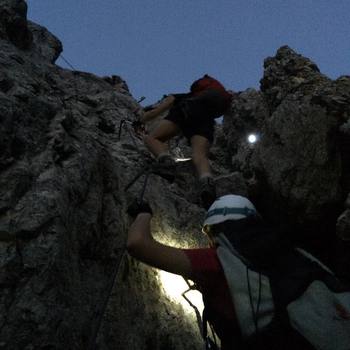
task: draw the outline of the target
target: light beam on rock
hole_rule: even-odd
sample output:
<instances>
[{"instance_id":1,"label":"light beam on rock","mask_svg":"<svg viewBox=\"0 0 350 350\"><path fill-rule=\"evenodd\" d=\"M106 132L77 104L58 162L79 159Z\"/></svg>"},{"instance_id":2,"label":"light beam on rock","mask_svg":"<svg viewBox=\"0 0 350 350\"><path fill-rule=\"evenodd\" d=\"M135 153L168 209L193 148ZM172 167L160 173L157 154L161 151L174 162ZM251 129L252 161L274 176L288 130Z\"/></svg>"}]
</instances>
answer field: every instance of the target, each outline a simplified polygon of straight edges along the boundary
<instances>
[{"instance_id":1,"label":"light beam on rock","mask_svg":"<svg viewBox=\"0 0 350 350\"><path fill-rule=\"evenodd\" d=\"M189 288L183 277L164 271L159 271L159 276L161 284L165 294L174 302L181 305L186 313L191 314L195 317L194 309L186 299L181 295ZM191 290L186 293L187 298L198 310L202 315L203 307L202 296L200 292L196 290Z\"/></svg>"}]
</instances>

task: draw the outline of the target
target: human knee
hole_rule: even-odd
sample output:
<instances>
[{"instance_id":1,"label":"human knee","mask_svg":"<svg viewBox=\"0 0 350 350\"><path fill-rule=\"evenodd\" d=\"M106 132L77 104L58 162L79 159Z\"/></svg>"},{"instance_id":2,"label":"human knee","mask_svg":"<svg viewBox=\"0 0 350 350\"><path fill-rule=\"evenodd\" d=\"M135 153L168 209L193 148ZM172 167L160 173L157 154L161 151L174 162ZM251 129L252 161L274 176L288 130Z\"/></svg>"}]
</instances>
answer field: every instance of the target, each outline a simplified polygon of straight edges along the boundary
<instances>
[{"instance_id":1,"label":"human knee","mask_svg":"<svg viewBox=\"0 0 350 350\"><path fill-rule=\"evenodd\" d=\"M151 144L155 141L161 141L159 140L158 139L158 138L151 135L144 135L143 138L143 142L147 145Z\"/></svg>"}]
</instances>

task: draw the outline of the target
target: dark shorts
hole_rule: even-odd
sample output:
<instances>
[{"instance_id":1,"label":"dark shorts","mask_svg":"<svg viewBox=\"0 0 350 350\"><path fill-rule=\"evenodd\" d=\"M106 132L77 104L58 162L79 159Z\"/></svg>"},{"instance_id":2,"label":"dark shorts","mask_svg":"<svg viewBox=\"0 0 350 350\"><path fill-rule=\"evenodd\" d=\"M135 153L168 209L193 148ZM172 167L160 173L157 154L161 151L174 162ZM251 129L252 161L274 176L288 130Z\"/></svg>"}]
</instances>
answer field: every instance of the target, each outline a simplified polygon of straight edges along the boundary
<instances>
[{"instance_id":1,"label":"dark shorts","mask_svg":"<svg viewBox=\"0 0 350 350\"><path fill-rule=\"evenodd\" d=\"M205 137L211 144L214 139L215 118L219 117L225 112L223 99L220 93L214 90L209 90L199 96L192 96L188 94L174 94L175 100L173 107L170 109L168 114L165 119L173 122L180 128L184 136L189 140L190 140L192 136L197 135Z\"/></svg>"}]
</instances>

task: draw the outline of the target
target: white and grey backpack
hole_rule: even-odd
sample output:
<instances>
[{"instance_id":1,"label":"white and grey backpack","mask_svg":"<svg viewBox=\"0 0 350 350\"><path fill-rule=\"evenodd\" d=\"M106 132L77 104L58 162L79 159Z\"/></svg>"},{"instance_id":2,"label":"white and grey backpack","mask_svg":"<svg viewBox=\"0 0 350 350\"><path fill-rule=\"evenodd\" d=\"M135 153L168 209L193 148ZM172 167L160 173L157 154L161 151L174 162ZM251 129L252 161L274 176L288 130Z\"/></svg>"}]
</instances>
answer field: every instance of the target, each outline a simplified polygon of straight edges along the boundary
<instances>
[{"instance_id":1,"label":"white and grey backpack","mask_svg":"<svg viewBox=\"0 0 350 350\"><path fill-rule=\"evenodd\" d=\"M274 337L278 333L282 338L281 342L292 342L291 338L285 339L290 332L294 333L300 343L307 344L312 348L319 350L350 350L350 288L343 282L339 281L333 272L312 255L299 248L295 248L288 244L275 232L264 225L261 220L255 217L245 219L220 223L221 232L216 239L218 245L217 252L225 274L230 290L242 335L247 341L254 338Z\"/></svg>"}]
</instances>

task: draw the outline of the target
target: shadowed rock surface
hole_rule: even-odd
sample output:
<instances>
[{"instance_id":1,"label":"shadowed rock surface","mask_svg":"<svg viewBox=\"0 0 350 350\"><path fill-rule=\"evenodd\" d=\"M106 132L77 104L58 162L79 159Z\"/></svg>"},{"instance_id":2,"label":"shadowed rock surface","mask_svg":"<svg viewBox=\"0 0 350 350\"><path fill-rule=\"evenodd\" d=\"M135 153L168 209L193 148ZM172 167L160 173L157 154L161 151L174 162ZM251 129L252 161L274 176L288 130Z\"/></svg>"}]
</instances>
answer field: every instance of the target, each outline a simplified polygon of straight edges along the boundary
<instances>
[{"instance_id":1,"label":"shadowed rock surface","mask_svg":"<svg viewBox=\"0 0 350 350\"><path fill-rule=\"evenodd\" d=\"M314 63L286 46L279 49L275 57L267 58L264 63L264 76L261 81L261 91L249 90L242 92L232 105L232 115L225 116L223 128L226 139L220 140L222 148L226 148L228 155L228 166L233 170L239 171L256 182L251 193L264 216L275 223L289 229L294 237L307 245L330 263L334 257L335 233L335 223L339 214L343 211L350 188L349 183L349 136L348 129L350 110L350 78L345 76L333 81L321 74ZM349 231L348 215L344 213L341 217L338 227L340 237L348 237ZM246 137L250 132L256 132L259 136L259 141L252 147L247 144Z\"/></svg>"},{"instance_id":2,"label":"shadowed rock surface","mask_svg":"<svg viewBox=\"0 0 350 350\"><path fill-rule=\"evenodd\" d=\"M0 0L0 295L0 349L89 349L96 339L98 349L202 349L202 344L194 314L170 295L158 271L127 257L124 248L129 220L125 212L131 198L141 194L143 177L126 192L124 188L143 166L153 160L139 141L122 128L122 138L117 137L121 120L132 121L138 105L121 78L113 85L110 80L87 73L63 69L53 64L62 50L61 42L44 28L26 20L26 5L24 1ZM233 192L251 197L268 220L281 227L299 243L309 248L345 277L349 277L350 203L350 78L345 76L333 81L320 73L315 63L286 47L281 47L275 56L265 59L260 91L249 89L238 94L217 133L211 156L219 195ZM153 229L158 240L184 247L192 247L205 244L199 228L205 212L200 206L194 187L196 182L191 163L183 163L173 184L155 175L150 176L145 195L154 210ZM260 140L253 147L245 141L249 132L257 132ZM185 143L180 142L182 152L188 153Z\"/></svg>"}]
</instances>

